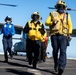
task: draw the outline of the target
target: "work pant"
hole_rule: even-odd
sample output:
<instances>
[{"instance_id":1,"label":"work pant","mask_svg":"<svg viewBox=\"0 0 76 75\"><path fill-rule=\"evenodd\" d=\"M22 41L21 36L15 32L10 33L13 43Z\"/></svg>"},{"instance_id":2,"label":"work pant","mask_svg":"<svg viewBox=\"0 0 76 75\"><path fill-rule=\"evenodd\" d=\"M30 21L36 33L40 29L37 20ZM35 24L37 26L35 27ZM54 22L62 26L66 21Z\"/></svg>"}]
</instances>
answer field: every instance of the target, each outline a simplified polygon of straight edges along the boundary
<instances>
[{"instance_id":1,"label":"work pant","mask_svg":"<svg viewBox=\"0 0 76 75\"><path fill-rule=\"evenodd\" d=\"M40 48L39 41L33 41L29 39L27 39L26 48L27 56L29 64L32 64L33 62L33 67L36 67L36 65L39 59L39 50Z\"/></svg>"},{"instance_id":2,"label":"work pant","mask_svg":"<svg viewBox=\"0 0 76 75\"><path fill-rule=\"evenodd\" d=\"M59 35L52 35L51 38L51 42L53 50L53 53L54 63L57 67L58 65L58 69L63 69L63 71L66 65L66 55L67 41L67 36ZM59 57L58 58L58 53L60 49Z\"/></svg>"},{"instance_id":3,"label":"work pant","mask_svg":"<svg viewBox=\"0 0 76 75\"><path fill-rule=\"evenodd\" d=\"M46 47L45 42L41 42L41 48L40 52L41 50L40 55L41 53L40 57L42 58L39 59L43 60L44 63L46 59L45 60L46 55L46 51L47 45Z\"/></svg>"},{"instance_id":4,"label":"work pant","mask_svg":"<svg viewBox=\"0 0 76 75\"><path fill-rule=\"evenodd\" d=\"M8 61L8 57L7 52L8 51L10 56L12 57L12 50L11 52L12 44L12 37L8 38L3 36L3 41L2 39L3 43L4 55L6 61Z\"/></svg>"}]
</instances>

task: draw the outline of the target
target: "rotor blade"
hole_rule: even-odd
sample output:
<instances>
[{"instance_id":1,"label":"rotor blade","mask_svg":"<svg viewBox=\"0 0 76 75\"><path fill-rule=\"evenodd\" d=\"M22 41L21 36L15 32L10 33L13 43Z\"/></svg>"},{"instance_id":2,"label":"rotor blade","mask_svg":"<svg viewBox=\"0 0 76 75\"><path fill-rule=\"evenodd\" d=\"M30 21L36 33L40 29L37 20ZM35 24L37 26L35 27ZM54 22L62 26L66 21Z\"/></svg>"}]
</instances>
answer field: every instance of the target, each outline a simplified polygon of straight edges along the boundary
<instances>
[{"instance_id":1,"label":"rotor blade","mask_svg":"<svg viewBox=\"0 0 76 75\"><path fill-rule=\"evenodd\" d=\"M17 7L17 5L8 4L4 4L0 3L0 5L9 6L13 7Z\"/></svg>"},{"instance_id":2,"label":"rotor blade","mask_svg":"<svg viewBox=\"0 0 76 75\"><path fill-rule=\"evenodd\" d=\"M75 9L68 8L65 10L72 11L76 11ZM50 9L55 9L57 8L51 7L47 7Z\"/></svg>"},{"instance_id":3,"label":"rotor blade","mask_svg":"<svg viewBox=\"0 0 76 75\"><path fill-rule=\"evenodd\" d=\"M47 7L50 9L55 9L57 8L51 7Z\"/></svg>"},{"instance_id":4,"label":"rotor blade","mask_svg":"<svg viewBox=\"0 0 76 75\"><path fill-rule=\"evenodd\" d=\"M76 11L75 9L67 8L67 10L74 11Z\"/></svg>"}]
</instances>

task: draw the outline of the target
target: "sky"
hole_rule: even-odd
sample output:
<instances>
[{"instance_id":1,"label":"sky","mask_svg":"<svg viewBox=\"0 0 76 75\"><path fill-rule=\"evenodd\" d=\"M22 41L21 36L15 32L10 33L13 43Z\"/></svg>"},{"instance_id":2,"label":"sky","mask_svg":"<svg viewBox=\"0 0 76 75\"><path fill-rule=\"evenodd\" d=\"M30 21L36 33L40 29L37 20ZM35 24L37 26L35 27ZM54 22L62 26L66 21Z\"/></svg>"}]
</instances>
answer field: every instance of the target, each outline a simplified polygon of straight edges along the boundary
<instances>
[{"instance_id":1,"label":"sky","mask_svg":"<svg viewBox=\"0 0 76 75\"><path fill-rule=\"evenodd\" d=\"M41 22L44 24L45 28L49 28L46 26L45 27L45 22L50 12L55 11L54 9L48 9L48 7L54 7L58 0L0 0L0 3L8 4L12 4L17 5L17 7L13 7L5 6L0 5L0 22L3 23L4 23L4 20L6 16L11 16L12 18L12 23L16 25L25 26L26 22L31 19L31 14L36 11L40 13L40 15L42 18ZM73 37L70 43L70 45L67 49L67 57L75 57L76 59L76 52L75 48L76 50L75 44L76 38L74 37ZM66 3L68 8L75 9L76 9L76 0L64 0ZM76 19L76 12L74 11L67 11L71 16L73 26L74 30L76 27L75 23L76 21L75 17ZM51 56L52 54L51 42L50 42L47 49L50 53ZM0 35L0 42L1 40L0 44L1 46L0 45L0 50L3 51L2 39L2 35ZM21 35L16 35L15 33L14 37L21 37ZM18 41L21 41L19 40L13 40L13 44Z\"/></svg>"}]
</instances>

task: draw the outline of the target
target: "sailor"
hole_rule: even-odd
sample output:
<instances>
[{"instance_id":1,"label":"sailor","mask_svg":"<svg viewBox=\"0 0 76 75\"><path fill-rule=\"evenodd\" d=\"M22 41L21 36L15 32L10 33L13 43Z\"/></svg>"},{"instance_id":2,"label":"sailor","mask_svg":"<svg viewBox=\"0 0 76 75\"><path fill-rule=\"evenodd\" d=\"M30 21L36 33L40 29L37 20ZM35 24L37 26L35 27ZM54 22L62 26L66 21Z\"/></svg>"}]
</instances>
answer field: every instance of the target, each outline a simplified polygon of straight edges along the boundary
<instances>
[{"instance_id":1,"label":"sailor","mask_svg":"<svg viewBox=\"0 0 76 75\"><path fill-rule=\"evenodd\" d=\"M5 62L8 62L8 55L7 51L8 51L11 59L12 59L12 49L11 51L12 45L12 37L15 33L14 25L12 23L12 18L10 16L6 16L5 21L6 22L2 27L1 33L0 34L4 33L3 34L3 41L2 39L3 43L4 54Z\"/></svg>"},{"instance_id":2,"label":"sailor","mask_svg":"<svg viewBox=\"0 0 76 75\"><path fill-rule=\"evenodd\" d=\"M72 30L72 23L71 19L70 14L69 14L66 12L65 11L67 8L66 3L64 1L60 0L59 0L55 6L55 7L57 10L50 13L47 19L46 20L45 24L47 25L45 26L49 26L50 30L51 38L51 43L53 50L54 65L54 68L57 73L58 70L58 75L62 75L63 72L65 68L66 64L66 54L67 44L67 40L71 38ZM58 53L60 50L59 59L58 57Z\"/></svg>"},{"instance_id":3,"label":"sailor","mask_svg":"<svg viewBox=\"0 0 76 75\"><path fill-rule=\"evenodd\" d=\"M44 35L45 31L44 30L44 24L43 26L42 22L38 21L42 19L41 18L39 14L39 12L35 12L31 15L31 19L33 20L29 20L26 24L23 31L26 35L27 33L27 39L26 48L27 56L29 64L29 65L33 64L33 68L37 68L37 64L39 60L39 54L40 50L41 42L40 42L42 39L41 35Z\"/></svg>"}]
</instances>

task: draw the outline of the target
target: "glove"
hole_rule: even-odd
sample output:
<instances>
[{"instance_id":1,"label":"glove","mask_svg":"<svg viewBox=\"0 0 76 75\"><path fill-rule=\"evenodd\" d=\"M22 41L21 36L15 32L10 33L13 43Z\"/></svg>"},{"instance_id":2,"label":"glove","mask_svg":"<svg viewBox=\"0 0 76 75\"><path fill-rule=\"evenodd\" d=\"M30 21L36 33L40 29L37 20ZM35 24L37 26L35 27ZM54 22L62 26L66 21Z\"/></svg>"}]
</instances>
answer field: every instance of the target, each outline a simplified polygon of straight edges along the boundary
<instances>
[{"instance_id":1,"label":"glove","mask_svg":"<svg viewBox=\"0 0 76 75\"><path fill-rule=\"evenodd\" d=\"M54 20L53 23L53 25L56 25L59 21L58 20Z\"/></svg>"},{"instance_id":2,"label":"glove","mask_svg":"<svg viewBox=\"0 0 76 75\"><path fill-rule=\"evenodd\" d=\"M67 37L70 42L72 38L70 34L68 34Z\"/></svg>"},{"instance_id":3,"label":"glove","mask_svg":"<svg viewBox=\"0 0 76 75\"><path fill-rule=\"evenodd\" d=\"M23 34L24 39L27 39L27 35L25 34Z\"/></svg>"},{"instance_id":4,"label":"glove","mask_svg":"<svg viewBox=\"0 0 76 75\"><path fill-rule=\"evenodd\" d=\"M67 37L67 46L70 46L70 42L72 38L70 34L68 34Z\"/></svg>"}]
</instances>

